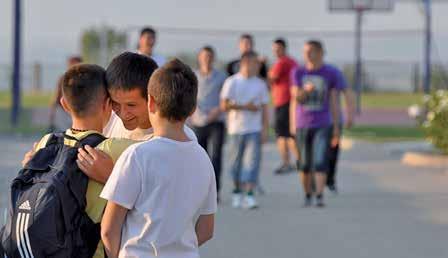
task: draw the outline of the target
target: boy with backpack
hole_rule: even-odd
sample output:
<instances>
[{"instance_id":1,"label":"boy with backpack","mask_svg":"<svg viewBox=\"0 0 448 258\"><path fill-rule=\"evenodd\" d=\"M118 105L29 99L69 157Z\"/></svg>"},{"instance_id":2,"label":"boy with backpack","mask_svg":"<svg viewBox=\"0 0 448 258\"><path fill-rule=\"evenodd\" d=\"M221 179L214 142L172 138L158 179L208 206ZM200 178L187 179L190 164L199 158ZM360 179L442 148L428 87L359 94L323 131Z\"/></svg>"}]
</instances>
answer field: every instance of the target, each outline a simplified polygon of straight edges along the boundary
<instances>
[{"instance_id":1,"label":"boy with backpack","mask_svg":"<svg viewBox=\"0 0 448 258\"><path fill-rule=\"evenodd\" d=\"M117 162L101 194L108 202L102 222L102 238L109 258L125 257L199 258L198 247L210 239L213 235L214 217L217 207L216 185L213 167L207 154L197 141L191 140L183 130L185 121L195 110L198 87L197 78L189 67L175 59L155 71L148 84L148 105L149 117L154 130L154 137L148 141L134 145L126 150Z\"/></svg>"},{"instance_id":2,"label":"boy with backpack","mask_svg":"<svg viewBox=\"0 0 448 258\"><path fill-rule=\"evenodd\" d=\"M78 148L87 145L93 146L109 155L115 162L125 149L135 141L124 139L106 139L101 133L109 118L112 110L106 87L105 70L97 65L81 64L70 68L64 75L62 79L62 92L61 105L70 115L72 119L72 127L66 130L64 134L51 134L44 136L40 142L35 146L35 155L24 167L17 178L13 182L11 192L13 201L10 210L10 217L1 238L1 243L8 258L19 257L105 257L104 249L100 240L100 230L99 225L107 202L99 197L103 185L86 177L79 169L76 163Z\"/></svg>"}]
</instances>

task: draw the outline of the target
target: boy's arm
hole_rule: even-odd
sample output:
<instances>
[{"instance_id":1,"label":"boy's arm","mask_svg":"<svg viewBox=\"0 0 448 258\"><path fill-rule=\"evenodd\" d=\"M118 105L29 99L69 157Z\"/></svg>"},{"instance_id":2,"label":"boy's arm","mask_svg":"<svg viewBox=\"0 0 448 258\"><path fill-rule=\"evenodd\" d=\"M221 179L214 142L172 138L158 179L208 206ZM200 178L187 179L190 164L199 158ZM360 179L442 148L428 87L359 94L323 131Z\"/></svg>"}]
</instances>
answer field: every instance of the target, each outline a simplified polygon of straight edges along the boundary
<instances>
[{"instance_id":1,"label":"boy's arm","mask_svg":"<svg viewBox=\"0 0 448 258\"><path fill-rule=\"evenodd\" d=\"M339 121L340 117L339 113L339 109L338 100L339 94L338 90L333 88L330 92L330 108L331 114L333 118L333 132L331 142L331 146L334 147L339 143L340 136Z\"/></svg>"},{"instance_id":2,"label":"boy's arm","mask_svg":"<svg viewBox=\"0 0 448 258\"><path fill-rule=\"evenodd\" d=\"M227 112L231 110L246 110L255 112L260 110L260 107L251 102L247 104L243 105L240 105L232 102L228 99L222 99L220 103L221 110L224 112Z\"/></svg>"},{"instance_id":3,"label":"boy's arm","mask_svg":"<svg viewBox=\"0 0 448 258\"><path fill-rule=\"evenodd\" d=\"M209 214L211 215L201 215L197 221L195 229L198 241L198 246L200 246L211 239L212 239L214 231L214 214Z\"/></svg>"},{"instance_id":4,"label":"boy's arm","mask_svg":"<svg viewBox=\"0 0 448 258\"><path fill-rule=\"evenodd\" d=\"M263 104L262 107L262 120L263 124L262 133L262 142L265 143L266 143L268 139L269 121L268 105L267 104Z\"/></svg>"},{"instance_id":5,"label":"boy's arm","mask_svg":"<svg viewBox=\"0 0 448 258\"><path fill-rule=\"evenodd\" d=\"M290 118L289 124L290 128L289 128L291 136L292 135L296 135L296 118L297 100L297 95L296 97L297 91L297 87L292 87L290 88L291 96L289 114L289 120Z\"/></svg>"},{"instance_id":6,"label":"boy's arm","mask_svg":"<svg viewBox=\"0 0 448 258\"><path fill-rule=\"evenodd\" d=\"M347 128L351 128L353 125L355 109L354 100L355 99L354 96L353 92L350 88L346 88L342 93L343 93L345 101L346 109L346 126Z\"/></svg>"},{"instance_id":7,"label":"boy's arm","mask_svg":"<svg viewBox=\"0 0 448 258\"><path fill-rule=\"evenodd\" d=\"M103 217L101 224L101 236L108 258L114 258L118 257L121 241L121 233L122 227L124 223L128 209L125 208L113 202L109 201L107 204Z\"/></svg>"}]
</instances>

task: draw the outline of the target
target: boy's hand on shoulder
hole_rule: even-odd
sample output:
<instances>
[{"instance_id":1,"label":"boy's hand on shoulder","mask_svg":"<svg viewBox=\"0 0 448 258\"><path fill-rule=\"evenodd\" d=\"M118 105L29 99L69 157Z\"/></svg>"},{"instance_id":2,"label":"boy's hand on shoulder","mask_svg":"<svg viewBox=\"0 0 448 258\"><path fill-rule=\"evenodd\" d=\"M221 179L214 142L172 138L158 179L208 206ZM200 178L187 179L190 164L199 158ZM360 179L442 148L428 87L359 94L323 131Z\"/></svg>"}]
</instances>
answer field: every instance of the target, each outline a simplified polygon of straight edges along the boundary
<instances>
[{"instance_id":1,"label":"boy's hand on shoulder","mask_svg":"<svg viewBox=\"0 0 448 258\"><path fill-rule=\"evenodd\" d=\"M26 167L25 166L34 156L36 152L35 150L37 146L37 144L39 143L35 142L32 149L26 153L21 163L22 163L22 167Z\"/></svg>"},{"instance_id":2,"label":"boy's hand on shoulder","mask_svg":"<svg viewBox=\"0 0 448 258\"><path fill-rule=\"evenodd\" d=\"M102 151L98 150L87 145L83 148L78 148L78 156L77 163L82 172L83 172L90 178L98 182L102 183L106 183L113 169L114 163L112 159L109 155Z\"/></svg>"}]
</instances>

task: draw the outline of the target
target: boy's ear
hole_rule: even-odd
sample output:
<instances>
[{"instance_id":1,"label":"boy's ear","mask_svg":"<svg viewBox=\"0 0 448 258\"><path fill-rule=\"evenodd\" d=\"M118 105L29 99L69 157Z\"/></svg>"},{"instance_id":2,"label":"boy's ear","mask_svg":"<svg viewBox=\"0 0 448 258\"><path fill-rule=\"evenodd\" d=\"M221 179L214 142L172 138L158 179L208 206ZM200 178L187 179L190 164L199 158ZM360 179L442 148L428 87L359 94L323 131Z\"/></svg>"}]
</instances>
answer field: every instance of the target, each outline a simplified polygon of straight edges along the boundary
<instances>
[{"instance_id":1,"label":"boy's ear","mask_svg":"<svg viewBox=\"0 0 448 258\"><path fill-rule=\"evenodd\" d=\"M148 109L149 113L155 113L156 111L156 106L154 98L150 95L148 93Z\"/></svg>"},{"instance_id":2,"label":"boy's ear","mask_svg":"<svg viewBox=\"0 0 448 258\"><path fill-rule=\"evenodd\" d=\"M64 97L62 96L59 101L60 101L60 103L63 108L67 113L71 114L71 110Z\"/></svg>"}]
</instances>

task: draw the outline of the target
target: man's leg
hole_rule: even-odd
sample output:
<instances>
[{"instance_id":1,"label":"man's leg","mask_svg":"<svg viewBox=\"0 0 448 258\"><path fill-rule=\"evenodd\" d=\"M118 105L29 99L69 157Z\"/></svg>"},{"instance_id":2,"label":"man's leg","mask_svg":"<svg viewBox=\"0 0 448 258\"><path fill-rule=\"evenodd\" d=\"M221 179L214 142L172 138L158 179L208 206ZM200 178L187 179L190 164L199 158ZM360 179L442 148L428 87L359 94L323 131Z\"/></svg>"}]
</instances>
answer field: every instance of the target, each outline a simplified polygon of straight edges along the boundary
<instances>
[{"instance_id":1,"label":"man's leg","mask_svg":"<svg viewBox=\"0 0 448 258\"><path fill-rule=\"evenodd\" d=\"M234 183L234 187L232 199L232 207L236 208L240 207L241 203L241 185L240 183L241 179L242 157L244 153L244 142L243 135L230 135L229 140L229 149L230 147L229 157L230 169Z\"/></svg>"},{"instance_id":2,"label":"man's leg","mask_svg":"<svg viewBox=\"0 0 448 258\"><path fill-rule=\"evenodd\" d=\"M338 145L334 147L330 147L329 154L329 167L327 179L326 183L330 190L332 191L336 191L336 182L335 178L336 174L336 169L339 151L339 143Z\"/></svg>"},{"instance_id":3,"label":"man's leg","mask_svg":"<svg viewBox=\"0 0 448 258\"><path fill-rule=\"evenodd\" d=\"M281 166L277 169L275 171L276 174L280 174L286 172L291 171L292 167L290 161L290 150L291 148L287 145L291 144L291 136L289 130L289 103L284 105L276 108L275 115L275 129L277 137L277 147L282 160ZM293 140L293 144L295 144Z\"/></svg>"},{"instance_id":4,"label":"man's leg","mask_svg":"<svg viewBox=\"0 0 448 258\"><path fill-rule=\"evenodd\" d=\"M211 148L210 153L211 159L215 172L216 181L217 187L218 194L221 188L221 181L222 155L222 149L224 142L224 124L221 122L216 122L211 125L210 138L211 144Z\"/></svg>"},{"instance_id":5,"label":"man's leg","mask_svg":"<svg viewBox=\"0 0 448 258\"><path fill-rule=\"evenodd\" d=\"M320 207L324 207L324 201L323 199L325 186L327 181L328 163L328 155L329 151L332 132L331 127L317 128L313 140L313 171L315 171L316 194L317 206Z\"/></svg>"},{"instance_id":6,"label":"man's leg","mask_svg":"<svg viewBox=\"0 0 448 258\"><path fill-rule=\"evenodd\" d=\"M192 128L196 135L198 140L198 142L206 151L208 147L208 137L209 133L208 130L208 126L204 126L202 127L194 127Z\"/></svg>"},{"instance_id":7,"label":"man's leg","mask_svg":"<svg viewBox=\"0 0 448 258\"><path fill-rule=\"evenodd\" d=\"M280 173L284 171L279 171L283 168L285 168L289 166L290 165L290 161L288 143L287 138L282 136L278 136L277 139L277 147L280 154L282 160L282 164L280 168L276 170L276 173Z\"/></svg>"},{"instance_id":8,"label":"man's leg","mask_svg":"<svg viewBox=\"0 0 448 258\"><path fill-rule=\"evenodd\" d=\"M296 169L299 169L298 165L297 167L297 162L301 161L300 160L300 154L298 149L294 138L292 137L288 137L287 140L288 148L290 153L292 153L293 157L294 159L295 157L296 163Z\"/></svg>"},{"instance_id":9,"label":"man's leg","mask_svg":"<svg viewBox=\"0 0 448 258\"><path fill-rule=\"evenodd\" d=\"M305 195L305 199L304 206L307 207L312 204L312 195L313 191L312 184L311 161L312 160L311 145L310 137L311 129L301 128L297 130L296 139L297 149L299 149L301 154L300 161L299 173L303 190Z\"/></svg>"},{"instance_id":10,"label":"man's leg","mask_svg":"<svg viewBox=\"0 0 448 258\"><path fill-rule=\"evenodd\" d=\"M261 133L257 132L258 133L252 133L245 135L246 139L245 151L244 151L242 171L242 182L244 182L246 195L244 201L244 207L250 209L257 208L258 204L255 199L254 194L254 190L258 183L261 159Z\"/></svg>"}]
</instances>

